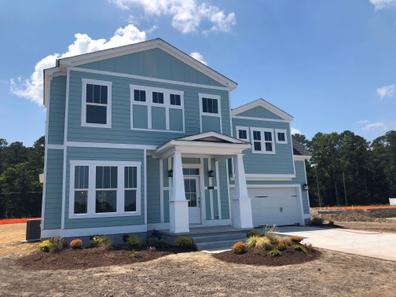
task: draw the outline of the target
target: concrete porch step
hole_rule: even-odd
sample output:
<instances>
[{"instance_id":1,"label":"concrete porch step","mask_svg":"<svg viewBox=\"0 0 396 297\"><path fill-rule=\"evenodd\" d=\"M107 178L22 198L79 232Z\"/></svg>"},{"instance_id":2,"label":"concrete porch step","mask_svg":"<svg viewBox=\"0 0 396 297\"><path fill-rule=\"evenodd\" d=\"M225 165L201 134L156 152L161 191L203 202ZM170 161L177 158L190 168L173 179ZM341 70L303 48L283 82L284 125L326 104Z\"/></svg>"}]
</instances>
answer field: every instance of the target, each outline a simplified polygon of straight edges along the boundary
<instances>
[{"instance_id":1,"label":"concrete porch step","mask_svg":"<svg viewBox=\"0 0 396 297\"><path fill-rule=\"evenodd\" d=\"M196 245L197 249L201 251L203 250L208 251L214 251L227 250L231 249L232 245L238 240L225 240L223 241L204 242L198 243Z\"/></svg>"},{"instance_id":2,"label":"concrete porch step","mask_svg":"<svg viewBox=\"0 0 396 297\"><path fill-rule=\"evenodd\" d=\"M230 233L204 234L195 235L192 235L193 240L195 244L209 242L225 241L234 240L236 241L241 240L246 238L246 233L242 232L234 232Z\"/></svg>"}]
</instances>

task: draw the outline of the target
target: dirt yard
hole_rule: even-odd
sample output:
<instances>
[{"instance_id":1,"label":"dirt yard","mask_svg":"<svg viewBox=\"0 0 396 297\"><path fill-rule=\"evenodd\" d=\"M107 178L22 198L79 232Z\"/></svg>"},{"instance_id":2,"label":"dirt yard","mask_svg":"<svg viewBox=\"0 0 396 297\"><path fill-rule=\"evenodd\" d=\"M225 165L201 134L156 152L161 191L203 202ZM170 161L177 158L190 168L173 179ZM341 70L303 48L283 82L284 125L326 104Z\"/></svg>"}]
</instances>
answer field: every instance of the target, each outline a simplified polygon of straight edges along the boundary
<instances>
[{"instance_id":1,"label":"dirt yard","mask_svg":"<svg viewBox=\"0 0 396 297\"><path fill-rule=\"evenodd\" d=\"M302 264L276 267L243 265L223 262L206 253L200 252L173 254L150 261L125 265L119 265L78 270L32 271L16 266L16 259L34 248L31 244L16 244L17 238L22 239L23 226L0 226L1 241L0 256L0 296L63 296L67 295L90 296L228 296L350 296L393 296L396 289L396 267L396 262L386 261L322 250L322 254L318 259Z\"/></svg>"}]
</instances>

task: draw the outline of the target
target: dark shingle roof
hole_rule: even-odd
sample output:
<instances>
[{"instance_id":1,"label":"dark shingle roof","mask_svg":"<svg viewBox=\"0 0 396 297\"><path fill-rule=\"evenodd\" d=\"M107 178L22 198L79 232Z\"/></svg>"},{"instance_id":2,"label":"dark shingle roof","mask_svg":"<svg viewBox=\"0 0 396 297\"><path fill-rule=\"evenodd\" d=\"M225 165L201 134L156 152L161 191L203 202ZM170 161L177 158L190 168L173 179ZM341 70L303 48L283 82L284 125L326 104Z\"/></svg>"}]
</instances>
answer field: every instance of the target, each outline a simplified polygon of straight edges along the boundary
<instances>
[{"instance_id":1,"label":"dark shingle roof","mask_svg":"<svg viewBox=\"0 0 396 297\"><path fill-rule=\"evenodd\" d=\"M296 155L310 156L311 154L305 147L305 146L298 141L294 136L292 136L293 148L293 154Z\"/></svg>"}]
</instances>

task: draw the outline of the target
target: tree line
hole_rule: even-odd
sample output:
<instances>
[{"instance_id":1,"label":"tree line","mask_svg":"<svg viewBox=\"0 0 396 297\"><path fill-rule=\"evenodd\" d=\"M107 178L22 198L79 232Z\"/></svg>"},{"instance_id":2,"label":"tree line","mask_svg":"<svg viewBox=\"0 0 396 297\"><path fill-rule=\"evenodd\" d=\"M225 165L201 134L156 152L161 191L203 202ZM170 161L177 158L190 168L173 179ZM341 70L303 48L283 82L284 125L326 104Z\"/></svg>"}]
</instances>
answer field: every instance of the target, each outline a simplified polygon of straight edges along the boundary
<instances>
[{"instance_id":1,"label":"tree line","mask_svg":"<svg viewBox=\"0 0 396 297\"><path fill-rule=\"evenodd\" d=\"M341 133L318 133L310 140L300 134L294 135L297 140L302 143L311 154L312 158L307 164L307 174L311 206L382 204L387 204L390 196L396 197L396 131L390 131L370 142L350 131L345 131ZM44 149L45 141L43 135L30 147L25 147L22 142L15 142L8 144L5 139L0 138L0 218L25 217L31 217L40 216L41 208L42 186L39 182L39 174L43 173L44 163Z\"/></svg>"},{"instance_id":2,"label":"tree line","mask_svg":"<svg viewBox=\"0 0 396 297\"><path fill-rule=\"evenodd\" d=\"M307 173L311 206L386 204L389 203L388 197L396 197L396 131L390 131L370 142L350 131L345 131L341 133L317 133L310 141L303 135L294 135L310 152L312 157L307 167Z\"/></svg>"}]
</instances>

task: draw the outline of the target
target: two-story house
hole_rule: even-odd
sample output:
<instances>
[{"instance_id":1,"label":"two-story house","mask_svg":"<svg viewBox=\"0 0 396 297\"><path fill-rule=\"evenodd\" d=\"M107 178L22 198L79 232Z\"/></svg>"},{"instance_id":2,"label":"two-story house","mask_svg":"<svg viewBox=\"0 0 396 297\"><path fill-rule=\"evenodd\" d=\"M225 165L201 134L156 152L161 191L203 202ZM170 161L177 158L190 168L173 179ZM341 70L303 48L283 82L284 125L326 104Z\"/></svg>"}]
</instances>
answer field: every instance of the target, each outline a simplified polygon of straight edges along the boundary
<instances>
[{"instance_id":1,"label":"two-story house","mask_svg":"<svg viewBox=\"0 0 396 297\"><path fill-rule=\"evenodd\" d=\"M229 94L236 86L235 82L160 39L75 56L58 59L56 67L44 70L44 103L47 108L45 161L45 177L42 214L42 237L58 236L67 237L107 234L140 233L155 229L178 233L189 232L191 227L228 225L238 228L249 228L266 224L288 225L293 224L305 224L310 215L305 168L306 152L292 140L290 128L292 116L264 100L260 99L235 109L230 108Z\"/></svg>"}]
</instances>

